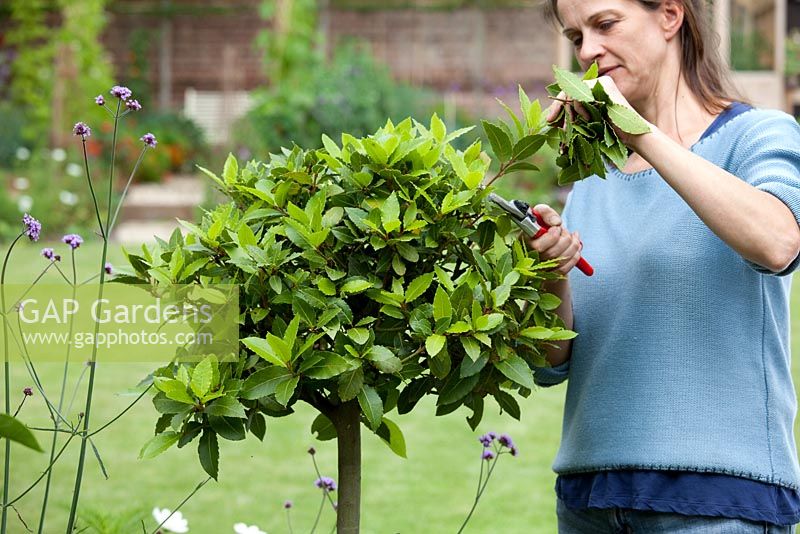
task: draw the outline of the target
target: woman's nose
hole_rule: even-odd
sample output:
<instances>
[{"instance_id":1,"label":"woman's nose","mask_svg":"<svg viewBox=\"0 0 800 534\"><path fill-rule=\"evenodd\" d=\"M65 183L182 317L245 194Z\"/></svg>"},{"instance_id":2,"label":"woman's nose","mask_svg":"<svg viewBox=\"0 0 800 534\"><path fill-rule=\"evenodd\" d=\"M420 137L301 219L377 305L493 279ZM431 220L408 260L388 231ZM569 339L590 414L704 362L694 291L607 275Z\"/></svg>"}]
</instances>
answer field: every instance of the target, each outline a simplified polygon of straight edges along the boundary
<instances>
[{"instance_id":1,"label":"woman's nose","mask_svg":"<svg viewBox=\"0 0 800 534\"><path fill-rule=\"evenodd\" d=\"M588 33L583 36L580 48L578 52L578 59L584 68L601 57L605 51L602 39L598 36Z\"/></svg>"}]
</instances>

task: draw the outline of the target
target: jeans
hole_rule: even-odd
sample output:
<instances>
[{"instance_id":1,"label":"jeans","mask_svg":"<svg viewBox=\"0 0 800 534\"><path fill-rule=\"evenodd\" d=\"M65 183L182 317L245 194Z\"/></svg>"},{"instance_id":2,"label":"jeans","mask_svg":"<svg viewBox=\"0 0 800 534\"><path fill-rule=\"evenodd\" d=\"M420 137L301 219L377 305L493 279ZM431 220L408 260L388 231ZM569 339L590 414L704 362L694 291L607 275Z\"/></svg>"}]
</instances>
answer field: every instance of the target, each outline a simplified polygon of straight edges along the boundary
<instances>
[{"instance_id":1,"label":"jeans","mask_svg":"<svg viewBox=\"0 0 800 534\"><path fill-rule=\"evenodd\" d=\"M557 505L558 527L559 534L791 534L795 530L790 526L776 526L768 523L718 517L692 516L670 513L622 509L588 509L574 510L567 507L559 499Z\"/></svg>"}]
</instances>

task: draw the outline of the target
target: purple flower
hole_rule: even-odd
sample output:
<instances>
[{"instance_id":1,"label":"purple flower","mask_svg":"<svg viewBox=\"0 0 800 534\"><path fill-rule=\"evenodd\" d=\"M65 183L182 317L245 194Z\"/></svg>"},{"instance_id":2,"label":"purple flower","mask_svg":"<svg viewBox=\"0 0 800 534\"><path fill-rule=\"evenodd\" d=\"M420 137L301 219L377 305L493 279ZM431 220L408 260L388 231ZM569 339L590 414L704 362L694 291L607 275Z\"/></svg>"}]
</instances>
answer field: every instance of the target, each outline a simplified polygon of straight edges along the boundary
<instances>
[{"instance_id":1,"label":"purple flower","mask_svg":"<svg viewBox=\"0 0 800 534\"><path fill-rule=\"evenodd\" d=\"M510 448L510 454L515 457L518 455L518 450L515 445Z\"/></svg>"},{"instance_id":2,"label":"purple flower","mask_svg":"<svg viewBox=\"0 0 800 534\"><path fill-rule=\"evenodd\" d=\"M512 439L511 438L508 434L503 434L499 437L498 441L500 445L509 449L514 448L514 444Z\"/></svg>"},{"instance_id":3,"label":"purple flower","mask_svg":"<svg viewBox=\"0 0 800 534\"><path fill-rule=\"evenodd\" d=\"M62 237L62 241L70 246L73 250L78 248L83 242L82 237L76 234L69 234Z\"/></svg>"},{"instance_id":4,"label":"purple flower","mask_svg":"<svg viewBox=\"0 0 800 534\"><path fill-rule=\"evenodd\" d=\"M26 387L23 391L24 396L31 396L33 395L32 388L30 387Z\"/></svg>"},{"instance_id":5,"label":"purple flower","mask_svg":"<svg viewBox=\"0 0 800 534\"><path fill-rule=\"evenodd\" d=\"M484 450L481 456L482 460L486 460L487 461L492 460L495 456L495 455L492 451L488 450Z\"/></svg>"},{"instance_id":6,"label":"purple flower","mask_svg":"<svg viewBox=\"0 0 800 534\"><path fill-rule=\"evenodd\" d=\"M484 447L490 447L492 443L496 437L496 435L493 431L483 435L478 438L481 443L482 443Z\"/></svg>"},{"instance_id":7,"label":"purple flower","mask_svg":"<svg viewBox=\"0 0 800 534\"><path fill-rule=\"evenodd\" d=\"M98 105L102 106L105 104L105 100L103 96L102 95L98 95L95 99L95 103Z\"/></svg>"},{"instance_id":8,"label":"purple flower","mask_svg":"<svg viewBox=\"0 0 800 534\"><path fill-rule=\"evenodd\" d=\"M137 111L142 109L142 107L140 103L136 100L131 99L126 102L126 108L132 111Z\"/></svg>"},{"instance_id":9,"label":"purple flower","mask_svg":"<svg viewBox=\"0 0 800 534\"><path fill-rule=\"evenodd\" d=\"M51 248L43 248L41 252L41 255L45 258L52 261L59 261L61 260L61 256L57 254L55 254L53 249Z\"/></svg>"},{"instance_id":10,"label":"purple flower","mask_svg":"<svg viewBox=\"0 0 800 534\"><path fill-rule=\"evenodd\" d=\"M315 455L316 451L314 447L310 447L307 452L309 453L307 454L313 455L311 456Z\"/></svg>"},{"instance_id":11,"label":"purple flower","mask_svg":"<svg viewBox=\"0 0 800 534\"><path fill-rule=\"evenodd\" d=\"M337 487L335 482L331 477L322 477L318 478L315 482L316 487L320 488L325 492L335 491Z\"/></svg>"},{"instance_id":12,"label":"purple flower","mask_svg":"<svg viewBox=\"0 0 800 534\"><path fill-rule=\"evenodd\" d=\"M40 222L26 213L23 217L22 221L25 227L24 234L28 236L30 240L34 242L38 241L42 227Z\"/></svg>"},{"instance_id":13,"label":"purple flower","mask_svg":"<svg viewBox=\"0 0 800 534\"><path fill-rule=\"evenodd\" d=\"M287 509L287 510L292 508L293 506L293 502L290 500L288 500L284 502L284 508Z\"/></svg>"},{"instance_id":14,"label":"purple flower","mask_svg":"<svg viewBox=\"0 0 800 534\"><path fill-rule=\"evenodd\" d=\"M124 101L130 98L132 94L131 90L126 87L122 86L115 86L110 90L110 94Z\"/></svg>"},{"instance_id":15,"label":"purple flower","mask_svg":"<svg viewBox=\"0 0 800 534\"><path fill-rule=\"evenodd\" d=\"M106 262L104 268L106 274L111 275L113 271L113 267L111 263L110 262Z\"/></svg>"},{"instance_id":16,"label":"purple flower","mask_svg":"<svg viewBox=\"0 0 800 534\"><path fill-rule=\"evenodd\" d=\"M144 142L145 144L146 145L154 148L157 144L157 141L155 136L151 133L147 133L141 137L140 140Z\"/></svg>"},{"instance_id":17,"label":"purple flower","mask_svg":"<svg viewBox=\"0 0 800 534\"><path fill-rule=\"evenodd\" d=\"M79 122L74 125L73 132L76 136L80 136L85 139L91 135L91 130L89 126L82 122Z\"/></svg>"}]
</instances>

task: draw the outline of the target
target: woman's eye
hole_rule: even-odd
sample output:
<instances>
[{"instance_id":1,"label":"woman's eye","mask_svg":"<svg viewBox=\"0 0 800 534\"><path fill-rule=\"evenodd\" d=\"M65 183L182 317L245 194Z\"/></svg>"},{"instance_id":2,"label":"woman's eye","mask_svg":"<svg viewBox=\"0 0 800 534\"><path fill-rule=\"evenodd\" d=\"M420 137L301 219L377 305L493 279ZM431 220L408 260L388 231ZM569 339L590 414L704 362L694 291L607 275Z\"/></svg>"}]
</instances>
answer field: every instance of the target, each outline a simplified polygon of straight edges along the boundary
<instances>
[{"instance_id":1,"label":"woman's eye","mask_svg":"<svg viewBox=\"0 0 800 534\"><path fill-rule=\"evenodd\" d=\"M600 30L605 31L609 30L615 23L615 21L605 21L601 23L598 26Z\"/></svg>"},{"instance_id":2,"label":"woman's eye","mask_svg":"<svg viewBox=\"0 0 800 534\"><path fill-rule=\"evenodd\" d=\"M575 38L572 42L575 47L579 47L581 45L582 39L580 38Z\"/></svg>"}]
</instances>

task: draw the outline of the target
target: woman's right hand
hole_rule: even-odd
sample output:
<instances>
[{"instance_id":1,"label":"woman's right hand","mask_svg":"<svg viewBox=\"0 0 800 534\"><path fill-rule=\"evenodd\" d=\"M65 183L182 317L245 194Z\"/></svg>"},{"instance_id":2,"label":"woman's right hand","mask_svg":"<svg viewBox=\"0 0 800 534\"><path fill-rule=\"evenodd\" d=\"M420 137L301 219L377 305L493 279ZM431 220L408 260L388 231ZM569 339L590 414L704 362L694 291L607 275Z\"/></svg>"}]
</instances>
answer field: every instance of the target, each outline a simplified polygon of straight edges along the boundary
<instances>
[{"instance_id":1,"label":"woman's right hand","mask_svg":"<svg viewBox=\"0 0 800 534\"><path fill-rule=\"evenodd\" d=\"M534 210L540 214L544 220L550 227L548 231L538 238L532 238L528 240L528 246L538 252L542 260L561 258L559 265L555 270L566 275L577 263L581 257L582 244L578 232L572 233L562 226L562 220L558 213L548 205L540 204L535 206Z\"/></svg>"}]
</instances>

